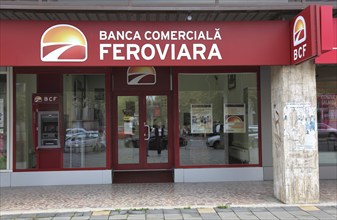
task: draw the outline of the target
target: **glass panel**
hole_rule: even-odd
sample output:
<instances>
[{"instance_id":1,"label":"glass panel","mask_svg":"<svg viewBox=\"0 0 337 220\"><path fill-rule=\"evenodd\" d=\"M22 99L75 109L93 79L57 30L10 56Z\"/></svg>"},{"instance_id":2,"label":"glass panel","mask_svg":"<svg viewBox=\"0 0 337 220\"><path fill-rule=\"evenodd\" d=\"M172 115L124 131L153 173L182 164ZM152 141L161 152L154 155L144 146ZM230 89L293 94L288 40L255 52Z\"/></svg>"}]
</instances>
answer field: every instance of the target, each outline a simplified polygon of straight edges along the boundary
<instances>
[{"instance_id":1,"label":"glass panel","mask_svg":"<svg viewBox=\"0 0 337 220\"><path fill-rule=\"evenodd\" d=\"M119 96L118 99L118 164L139 164L139 139L140 135L139 126L139 101L138 96Z\"/></svg>"},{"instance_id":2,"label":"glass panel","mask_svg":"<svg viewBox=\"0 0 337 220\"><path fill-rule=\"evenodd\" d=\"M36 92L36 74L17 74L16 77L16 133L16 169L30 169L36 167L36 156L34 150L33 138L32 129L32 94Z\"/></svg>"},{"instance_id":3,"label":"glass panel","mask_svg":"<svg viewBox=\"0 0 337 220\"><path fill-rule=\"evenodd\" d=\"M179 103L180 137L180 161L181 165L210 165L233 164L259 164L258 151L258 113L256 73L240 73L238 74L179 74Z\"/></svg>"},{"instance_id":4,"label":"glass panel","mask_svg":"<svg viewBox=\"0 0 337 220\"><path fill-rule=\"evenodd\" d=\"M5 169L7 169L7 149L8 151L7 144L7 75L1 74L0 75L0 170Z\"/></svg>"},{"instance_id":5,"label":"glass panel","mask_svg":"<svg viewBox=\"0 0 337 220\"><path fill-rule=\"evenodd\" d=\"M147 163L168 163L168 120L167 113L168 115L167 108L167 96L146 96L146 127L148 134L146 135L147 149Z\"/></svg>"},{"instance_id":6,"label":"glass panel","mask_svg":"<svg viewBox=\"0 0 337 220\"><path fill-rule=\"evenodd\" d=\"M337 164L337 75L335 74L337 71L337 65L330 65L328 66L318 66L316 71L317 79L317 115L318 139L319 161L320 164Z\"/></svg>"},{"instance_id":7,"label":"glass panel","mask_svg":"<svg viewBox=\"0 0 337 220\"><path fill-rule=\"evenodd\" d=\"M64 164L64 168L76 168L99 167L106 167L106 115L105 92L105 75L86 75L68 74L64 76L63 84L64 86L63 102L64 114L64 138L65 140L63 152Z\"/></svg>"}]
</instances>

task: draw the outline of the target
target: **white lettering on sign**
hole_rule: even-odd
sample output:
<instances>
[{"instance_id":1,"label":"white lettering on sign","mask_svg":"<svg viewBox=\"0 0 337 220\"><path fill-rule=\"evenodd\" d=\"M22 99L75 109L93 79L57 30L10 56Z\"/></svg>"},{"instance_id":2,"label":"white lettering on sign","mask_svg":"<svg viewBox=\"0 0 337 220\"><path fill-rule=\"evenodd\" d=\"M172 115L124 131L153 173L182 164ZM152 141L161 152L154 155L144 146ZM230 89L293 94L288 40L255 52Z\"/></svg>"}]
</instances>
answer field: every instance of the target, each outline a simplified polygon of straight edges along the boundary
<instances>
[{"instance_id":1,"label":"white lettering on sign","mask_svg":"<svg viewBox=\"0 0 337 220\"><path fill-rule=\"evenodd\" d=\"M166 44L162 46L158 44L153 45L151 44L145 44L141 46L134 44L100 44L100 60L103 60L107 57L104 55L110 54L110 57L114 60L132 60L130 59L140 60L140 58L146 60L151 60L158 56L159 56L160 60L165 60L170 52L171 56L171 60L180 60L183 58L190 60L194 60L198 59L205 60L210 60L215 58L222 61L222 56L217 45L218 44L212 44L211 49L207 50L205 44L193 44L192 47L188 47L185 43L180 46L176 46L175 44Z\"/></svg>"},{"instance_id":2,"label":"white lettering on sign","mask_svg":"<svg viewBox=\"0 0 337 220\"><path fill-rule=\"evenodd\" d=\"M158 58L161 60L169 59L174 60L180 60L184 59L191 60L210 60L215 59L222 60L222 56L216 41L221 41L222 39L219 28L215 28L215 32L207 31L178 31L174 30L168 31L146 31L142 34L137 31L105 31L103 30L99 32L99 38L102 42L99 46L99 59L102 60L106 59L119 60L151 60ZM176 43L176 41L195 41L192 43ZM137 44L137 42L142 40L148 41L144 44ZM161 44L157 43L151 43L155 41L167 41ZM202 43L205 41L214 41L214 43ZM126 41L131 41L130 43Z\"/></svg>"},{"instance_id":3,"label":"white lettering on sign","mask_svg":"<svg viewBox=\"0 0 337 220\"><path fill-rule=\"evenodd\" d=\"M45 96L44 98L43 96L43 101L46 102L55 102L57 98L56 96Z\"/></svg>"},{"instance_id":4,"label":"white lettering on sign","mask_svg":"<svg viewBox=\"0 0 337 220\"><path fill-rule=\"evenodd\" d=\"M305 57L306 49L307 44L303 44L302 46L298 47L298 49L294 49L294 61L296 61L298 59L302 59L300 58Z\"/></svg>"}]
</instances>

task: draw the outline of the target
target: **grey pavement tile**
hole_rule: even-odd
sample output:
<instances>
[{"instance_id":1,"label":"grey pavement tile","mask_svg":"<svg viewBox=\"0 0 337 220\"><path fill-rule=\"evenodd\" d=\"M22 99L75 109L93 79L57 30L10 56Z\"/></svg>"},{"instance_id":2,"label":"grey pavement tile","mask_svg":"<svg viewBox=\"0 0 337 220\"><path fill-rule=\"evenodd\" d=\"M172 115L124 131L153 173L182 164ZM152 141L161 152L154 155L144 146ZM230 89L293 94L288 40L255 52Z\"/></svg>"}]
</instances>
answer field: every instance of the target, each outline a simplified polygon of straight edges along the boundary
<instances>
[{"instance_id":1,"label":"grey pavement tile","mask_svg":"<svg viewBox=\"0 0 337 220\"><path fill-rule=\"evenodd\" d=\"M215 213L202 213L199 215L203 218L201 219L214 220L219 220L221 219L219 215Z\"/></svg>"},{"instance_id":2,"label":"grey pavement tile","mask_svg":"<svg viewBox=\"0 0 337 220\"><path fill-rule=\"evenodd\" d=\"M56 216L56 213L40 213L36 214L36 217L40 219L41 218L53 217Z\"/></svg>"},{"instance_id":3,"label":"grey pavement tile","mask_svg":"<svg viewBox=\"0 0 337 220\"><path fill-rule=\"evenodd\" d=\"M264 212L269 211L264 207L252 207L248 209L252 212Z\"/></svg>"},{"instance_id":4,"label":"grey pavement tile","mask_svg":"<svg viewBox=\"0 0 337 220\"><path fill-rule=\"evenodd\" d=\"M215 211L219 213L222 212L233 212L232 208L214 208Z\"/></svg>"},{"instance_id":5,"label":"grey pavement tile","mask_svg":"<svg viewBox=\"0 0 337 220\"><path fill-rule=\"evenodd\" d=\"M267 211L263 212L262 211L260 212L255 212L254 210L253 214L257 217L262 220L262 219L265 220L277 220L278 218L274 216L274 215L269 212L265 212Z\"/></svg>"},{"instance_id":6,"label":"grey pavement tile","mask_svg":"<svg viewBox=\"0 0 337 220\"><path fill-rule=\"evenodd\" d=\"M269 212L278 218L287 219L293 219L297 218L293 215L285 211L271 211L273 212Z\"/></svg>"},{"instance_id":7,"label":"grey pavement tile","mask_svg":"<svg viewBox=\"0 0 337 220\"><path fill-rule=\"evenodd\" d=\"M72 220L89 220L90 218L90 216L75 216L70 219Z\"/></svg>"},{"instance_id":8,"label":"grey pavement tile","mask_svg":"<svg viewBox=\"0 0 337 220\"><path fill-rule=\"evenodd\" d=\"M68 216L57 216L52 218L54 219L52 220L71 220L72 217Z\"/></svg>"},{"instance_id":9,"label":"grey pavement tile","mask_svg":"<svg viewBox=\"0 0 337 220\"><path fill-rule=\"evenodd\" d=\"M157 220L158 219L159 220L164 219L164 215L162 214L146 214L146 219L149 220Z\"/></svg>"},{"instance_id":10,"label":"grey pavement tile","mask_svg":"<svg viewBox=\"0 0 337 220\"><path fill-rule=\"evenodd\" d=\"M91 216L92 214L92 212L77 212L75 213L74 213L73 217L87 216Z\"/></svg>"},{"instance_id":11,"label":"grey pavement tile","mask_svg":"<svg viewBox=\"0 0 337 220\"><path fill-rule=\"evenodd\" d=\"M333 217L333 216L323 211L319 210L320 211L308 211L308 215L309 214L321 220L328 219L334 218Z\"/></svg>"},{"instance_id":12,"label":"grey pavement tile","mask_svg":"<svg viewBox=\"0 0 337 220\"><path fill-rule=\"evenodd\" d=\"M37 219L32 217L23 218L19 217L14 220L32 220Z\"/></svg>"},{"instance_id":13,"label":"grey pavement tile","mask_svg":"<svg viewBox=\"0 0 337 220\"><path fill-rule=\"evenodd\" d=\"M73 212L64 212L62 213L56 213L55 217L70 217L74 216L75 213Z\"/></svg>"},{"instance_id":14,"label":"grey pavement tile","mask_svg":"<svg viewBox=\"0 0 337 220\"><path fill-rule=\"evenodd\" d=\"M11 219L16 218L20 215L4 215L0 216L0 218L1 220L4 219Z\"/></svg>"},{"instance_id":15,"label":"grey pavement tile","mask_svg":"<svg viewBox=\"0 0 337 220\"><path fill-rule=\"evenodd\" d=\"M120 215L115 215L109 216L109 220L126 220L127 219L127 215L125 214L118 214Z\"/></svg>"},{"instance_id":16,"label":"grey pavement tile","mask_svg":"<svg viewBox=\"0 0 337 220\"><path fill-rule=\"evenodd\" d=\"M246 212L238 212L236 213L239 218L245 220L258 220L258 219L254 214Z\"/></svg>"},{"instance_id":17,"label":"grey pavement tile","mask_svg":"<svg viewBox=\"0 0 337 220\"><path fill-rule=\"evenodd\" d=\"M163 209L150 209L145 212L148 214L163 214L163 212L164 214Z\"/></svg>"},{"instance_id":18,"label":"grey pavement tile","mask_svg":"<svg viewBox=\"0 0 337 220\"><path fill-rule=\"evenodd\" d=\"M146 220L146 218L145 214L132 214L128 215L128 216L127 220Z\"/></svg>"},{"instance_id":19,"label":"grey pavement tile","mask_svg":"<svg viewBox=\"0 0 337 220\"><path fill-rule=\"evenodd\" d=\"M282 212L287 211L282 207L266 207L267 210L271 212Z\"/></svg>"},{"instance_id":20,"label":"grey pavement tile","mask_svg":"<svg viewBox=\"0 0 337 220\"><path fill-rule=\"evenodd\" d=\"M180 209L180 212L184 214L185 213L199 213L198 210L193 208L194 209Z\"/></svg>"},{"instance_id":21,"label":"grey pavement tile","mask_svg":"<svg viewBox=\"0 0 337 220\"><path fill-rule=\"evenodd\" d=\"M183 216L180 214L165 214L164 212L164 219L167 220L183 220Z\"/></svg>"},{"instance_id":22,"label":"grey pavement tile","mask_svg":"<svg viewBox=\"0 0 337 220\"><path fill-rule=\"evenodd\" d=\"M35 218L36 217L36 213L32 213L34 214L22 214L17 217L18 218Z\"/></svg>"},{"instance_id":23,"label":"grey pavement tile","mask_svg":"<svg viewBox=\"0 0 337 220\"><path fill-rule=\"evenodd\" d=\"M163 209L163 213L166 214L181 214L181 210L179 209Z\"/></svg>"},{"instance_id":24,"label":"grey pavement tile","mask_svg":"<svg viewBox=\"0 0 337 220\"><path fill-rule=\"evenodd\" d=\"M250 212L249 208L243 207L235 207L231 208L234 212Z\"/></svg>"},{"instance_id":25,"label":"grey pavement tile","mask_svg":"<svg viewBox=\"0 0 337 220\"><path fill-rule=\"evenodd\" d=\"M302 209L298 208L300 207L294 206L288 206L290 207L286 206L282 208L287 211L302 211Z\"/></svg>"},{"instance_id":26,"label":"grey pavement tile","mask_svg":"<svg viewBox=\"0 0 337 220\"><path fill-rule=\"evenodd\" d=\"M109 216L92 216L88 219L93 220L108 220L109 218Z\"/></svg>"}]
</instances>

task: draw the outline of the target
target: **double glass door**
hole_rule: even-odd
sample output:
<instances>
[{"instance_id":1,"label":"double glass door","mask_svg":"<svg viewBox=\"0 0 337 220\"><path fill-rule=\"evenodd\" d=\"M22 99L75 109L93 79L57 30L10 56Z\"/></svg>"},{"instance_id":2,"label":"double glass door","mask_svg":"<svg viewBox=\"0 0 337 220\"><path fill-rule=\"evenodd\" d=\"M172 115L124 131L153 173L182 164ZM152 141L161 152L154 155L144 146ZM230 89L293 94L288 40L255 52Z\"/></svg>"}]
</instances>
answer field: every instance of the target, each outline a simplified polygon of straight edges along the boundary
<instances>
[{"instance_id":1,"label":"double glass door","mask_svg":"<svg viewBox=\"0 0 337 220\"><path fill-rule=\"evenodd\" d=\"M118 138L117 161L117 167L121 169L154 169L169 168L170 152L168 107L168 95L145 95L125 95L117 96Z\"/></svg>"}]
</instances>

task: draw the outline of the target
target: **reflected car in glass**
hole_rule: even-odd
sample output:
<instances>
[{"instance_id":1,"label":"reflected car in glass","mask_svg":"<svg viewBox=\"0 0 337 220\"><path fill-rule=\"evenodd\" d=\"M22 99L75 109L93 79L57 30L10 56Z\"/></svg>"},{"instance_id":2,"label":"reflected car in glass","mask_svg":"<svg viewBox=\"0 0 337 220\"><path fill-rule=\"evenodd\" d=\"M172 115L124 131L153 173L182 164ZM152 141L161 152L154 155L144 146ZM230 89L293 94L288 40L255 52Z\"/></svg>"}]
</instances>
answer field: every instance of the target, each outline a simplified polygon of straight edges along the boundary
<instances>
[{"instance_id":1,"label":"reflected car in glass","mask_svg":"<svg viewBox=\"0 0 337 220\"><path fill-rule=\"evenodd\" d=\"M321 138L327 138L335 140L337 139L337 129L332 127L333 126L328 125L324 123L318 123L318 137Z\"/></svg>"}]
</instances>

